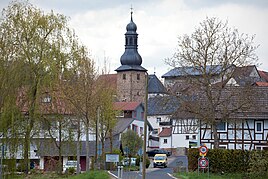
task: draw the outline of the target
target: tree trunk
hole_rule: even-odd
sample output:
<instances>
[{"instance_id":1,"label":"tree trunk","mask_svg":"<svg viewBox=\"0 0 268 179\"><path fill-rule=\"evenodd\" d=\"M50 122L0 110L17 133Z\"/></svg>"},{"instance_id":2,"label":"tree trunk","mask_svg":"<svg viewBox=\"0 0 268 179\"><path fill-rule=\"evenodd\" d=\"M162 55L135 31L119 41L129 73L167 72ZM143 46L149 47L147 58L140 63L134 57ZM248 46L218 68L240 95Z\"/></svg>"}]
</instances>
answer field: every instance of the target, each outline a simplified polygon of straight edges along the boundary
<instances>
[{"instance_id":1,"label":"tree trunk","mask_svg":"<svg viewBox=\"0 0 268 179\"><path fill-rule=\"evenodd\" d=\"M90 160L89 157L89 123L87 120L86 129L86 171L89 171L89 164Z\"/></svg>"},{"instance_id":2,"label":"tree trunk","mask_svg":"<svg viewBox=\"0 0 268 179\"><path fill-rule=\"evenodd\" d=\"M31 133L34 123L34 121L31 116L28 117L30 118L25 120L30 120L30 122L28 126L27 125L26 130L24 144L24 154L23 152L24 160L25 174L28 174L29 172L29 157L31 137Z\"/></svg>"},{"instance_id":3,"label":"tree trunk","mask_svg":"<svg viewBox=\"0 0 268 179\"><path fill-rule=\"evenodd\" d=\"M80 132L81 134L80 127L80 120L78 120L78 122L77 127L78 125L77 132L77 140L76 144L77 150L77 170L76 174L79 175L81 171L80 168Z\"/></svg>"},{"instance_id":4,"label":"tree trunk","mask_svg":"<svg viewBox=\"0 0 268 179\"><path fill-rule=\"evenodd\" d=\"M101 169L104 169L105 157L105 153L104 142L104 138L102 138L101 142L102 146L101 144L102 149L101 147L102 152L101 157L101 167L100 165Z\"/></svg>"},{"instance_id":5,"label":"tree trunk","mask_svg":"<svg viewBox=\"0 0 268 179\"><path fill-rule=\"evenodd\" d=\"M213 123L211 127L212 127L212 129L214 140L214 148L217 149L219 148L219 138L217 130L217 123L215 123L217 122Z\"/></svg>"},{"instance_id":6,"label":"tree trunk","mask_svg":"<svg viewBox=\"0 0 268 179\"><path fill-rule=\"evenodd\" d=\"M29 170L29 156L30 140L30 130L28 126L27 129L25 136L24 145L24 154L23 152L24 160L24 173L27 174L28 174Z\"/></svg>"},{"instance_id":7,"label":"tree trunk","mask_svg":"<svg viewBox=\"0 0 268 179\"><path fill-rule=\"evenodd\" d=\"M59 125L59 142L58 146L59 154L59 160L57 166L58 166L57 171L58 169L58 174L60 174L61 176L62 172L62 149L61 151L62 147L61 148L62 144L62 123L60 120Z\"/></svg>"},{"instance_id":8,"label":"tree trunk","mask_svg":"<svg viewBox=\"0 0 268 179\"><path fill-rule=\"evenodd\" d=\"M114 152L113 151L113 138L112 129L109 130L109 134L110 138L109 136L110 140L110 153Z\"/></svg>"}]
</instances>

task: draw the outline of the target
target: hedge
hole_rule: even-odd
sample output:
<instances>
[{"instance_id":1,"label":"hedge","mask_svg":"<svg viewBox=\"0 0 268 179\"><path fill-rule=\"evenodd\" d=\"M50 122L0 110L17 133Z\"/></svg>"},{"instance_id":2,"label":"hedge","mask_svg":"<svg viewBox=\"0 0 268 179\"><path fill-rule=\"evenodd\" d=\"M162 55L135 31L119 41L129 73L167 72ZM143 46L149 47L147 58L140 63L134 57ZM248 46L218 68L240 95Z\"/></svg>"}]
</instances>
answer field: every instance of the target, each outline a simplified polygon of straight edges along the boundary
<instances>
[{"instance_id":1,"label":"hedge","mask_svg":"<svg viewBox=\"0 0 268 179\"><path fill-rule=\"evenodd\" d=\"M216 149L209 149L209 150L206 156L209 160L209 168L210 172L217 173L245 173L254 174L260 167L261 169L260 173L266 175L268 172L268 151L258 151L252 150L254 151L238 150ZM189 166L188 166L190 171L194 171L198 169L198 161L199 153L198 149L194 148L190 149L188 149L188 160Z\"/></svg>"}]
</instances>

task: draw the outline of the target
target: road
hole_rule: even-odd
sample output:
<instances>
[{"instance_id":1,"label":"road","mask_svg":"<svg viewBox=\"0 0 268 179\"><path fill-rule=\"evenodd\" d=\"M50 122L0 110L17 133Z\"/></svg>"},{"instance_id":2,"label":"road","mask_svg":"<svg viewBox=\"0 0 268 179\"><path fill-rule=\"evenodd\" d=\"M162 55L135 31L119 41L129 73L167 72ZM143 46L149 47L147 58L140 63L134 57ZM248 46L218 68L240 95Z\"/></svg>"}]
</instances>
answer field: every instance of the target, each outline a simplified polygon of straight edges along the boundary
<instances>
[{"instance_id":1,"label":"road","mask_svg":"<svg viewBox=\"0 0 268 179\"><path fill-rule=\"evenodd\" d=\"M153 168L151 164L147 170L146 168L146 179L176 179L176 178L172 176L173 172L173 167L175 167L177 163L177 158L175 157L169 157L168 160L168 167L166 168ZM142 173L138 171L131 171L129 172L124 172L123 175L123 179L142 179ZM112 173L117 176L117 171L113 171Z\"/></svg>"}]
</instances>

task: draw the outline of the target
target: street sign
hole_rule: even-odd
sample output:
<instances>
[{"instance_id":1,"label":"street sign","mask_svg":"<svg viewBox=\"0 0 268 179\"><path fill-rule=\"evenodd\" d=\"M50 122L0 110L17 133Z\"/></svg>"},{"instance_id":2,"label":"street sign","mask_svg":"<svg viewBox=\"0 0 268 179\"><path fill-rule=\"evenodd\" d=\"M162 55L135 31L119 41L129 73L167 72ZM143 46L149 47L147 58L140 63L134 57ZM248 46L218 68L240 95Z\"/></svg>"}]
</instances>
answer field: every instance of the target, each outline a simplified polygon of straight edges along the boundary
<instances>
[{"instance_id":1,"label":"street sign","mask_svg":"<svg viewBox=\"0 0 268 179\"><path fill-rule=\"evenodd\" d=\"M199 167L202 168L207 168L209 164L209 162L207 158L206 157L202 157L201 159L200 157L198 164L199 162Z\"/></svg>"},{"instance_id":2,"label":"street sign","mask_svg":"<svg viewBox=\"0 0 268 179\"><path fill-rule=\"evenodd\" d=\"M119 154L106 154L106 162L119 162Z\"/></svg>"},{"instance_id":3,"label":"street sign","mask_svg":"<svg viewBox=\"0 0 268 179\"><path fill-rule=\"evenodd\" d=\"M202 146L200 146L199 149L200 155L206 155L207 151L208 153L208 148L204 145Z\"/></svg>"},{"instance_id":4,"label":"street sign","mask_svg":"<svg viewBox=\"0 0 268 179\"><path fill-rule=\"evenodd\" d=\"M127 147L124 148L124 152L127 156L128 155L130 151L131 150Z\"/></svg>"},{"instance_id":5,"label":"street sign","mask_svg":"<svg viewBox=\"0 0 268 179\"><path fill-rule=\"evenodd\" d=\"M138 155L141 156L143 155L143 151L141 147L138 151Z\"/></svg>"}]
</instances>

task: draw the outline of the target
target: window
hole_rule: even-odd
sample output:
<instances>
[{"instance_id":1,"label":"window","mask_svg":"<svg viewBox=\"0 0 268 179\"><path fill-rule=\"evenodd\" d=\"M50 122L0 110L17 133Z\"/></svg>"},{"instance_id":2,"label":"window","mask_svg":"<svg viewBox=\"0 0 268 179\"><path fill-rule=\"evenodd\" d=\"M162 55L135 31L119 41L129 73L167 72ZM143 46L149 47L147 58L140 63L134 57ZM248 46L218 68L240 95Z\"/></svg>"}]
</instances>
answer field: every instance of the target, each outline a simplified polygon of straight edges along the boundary
<instances>
[{"instance_id":1,"label":"window","mask_svg":"<svg viewBox=\"0 0 268 179\"><path fill-rule=\"evenodd\" d=\"M186 135L185 138L187 140L189 140L189 135Z\"/></svg>"},{"instance_id":2,"label":"window","mask_svg":"<svg viewBox=\"0 0 268 179\"><path fill-rule=\"evenodd\" d=\"M133 111L133 118L136 118L137 116L137 112L135 111Z\"/></svg>"},{"instance_id":3,"label":"window","mask_svg":"<svg viewBox=\"0 0 268 179\"><path fill-rule=\"evenodd\" d=\"M140 135L144 134L143 133L143 127L140 127Z\"/></svg>"},{"instance_id":4,"label":"window","mask_svg":"<svg viewBox=\"0 0 268 179\"><path fill-rule=\"evenodd\" d=\"M167 139L164 139L164 142L162 143L167 144Z\"/></svg>"},{"instance_id":5,"label":"window","mask_svg":"<svg viewBox=\"0 0 268 179\"><path fill-rule=\"evenodd\" d=\"M137 133L138 131L136 130L138 130L136 125L132 124L132 130Z\"/></svg>"},{"instance_id":6,"label":"window","mask_svg":"<svg viewBox=\"0 0 268 179\"><path fill-rule=\"evenodd\" d=\"M137 74L137 80L140 80L140 74Z\"/></svg>"},{"instance_id":7,"label":"window","mask_svg":"<svg viewBox=\"0 0 268 179\"><path fill-rule=\"evenodd\" d=\"M263 121L256 121L255 124L255 132L258 133L262 133L263 131Z\"/></svg>"},{"instance_id":8,"label":"window","mask_svg":"<svg viewBox=\"0 0 268 179\"><path fill-rule=\"evenodd\" d=\"M161 118L159 117L157 117L156 121L157 123L161 122Z\"/></svg>"},{"instance_id":9,"label":"window","mask_svg":"<svg viewBox=\"0 0 268 179\"><path fill-rule=\"evenodd\" d=\"M158 129L154 129L152 132L152 134L158 134Z\"/></svg>"},{"instance_id":10,"label":"window","mask_svg":"<svg viewBox=\"0 0 268 179\"><path fill-rule=\"evenodd\" d=\"M263 148L259 147L255 147L256 150L261 150Z\"/></svg>"},{"instance_id":11,"label":"window","mask_svg":"<svg viewBox=\"0 0 268 179\"><path fill-rule=\"evenodd\" d=\"M192 139L196 140L194 139L196 139L196 135L192 135Z\"/></svg>"},{"instance_id":12,"label":"window","mask_svg":"<svg viewBox=\"0 0 268 179\"><path fill-rule=\"evenodd\" d=\"M126 80L126 74L123 74L123 80Z\"/></svg>"},{"instance_id":13,"label":"window","mask_svg":"<svg viewBox=\"0 0 268 179\"><path fill-rule=\"evenodd\" d=\"M227 125L227 123L225 122L221 122L217 124L217 130L220 131L226 131Z\"/></svg>"},{"instance_id":14,"label":"window","mask_svg":"<svg viewBox=\"0 0 268 179\"><path fill-rule=\"evenodd\" d=\"M220 144L219 149L227 149L227 146L225 145L221 145Z\"/></svg>"}]
</instances>

